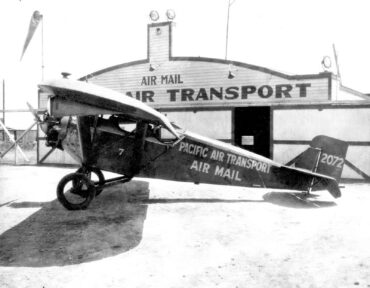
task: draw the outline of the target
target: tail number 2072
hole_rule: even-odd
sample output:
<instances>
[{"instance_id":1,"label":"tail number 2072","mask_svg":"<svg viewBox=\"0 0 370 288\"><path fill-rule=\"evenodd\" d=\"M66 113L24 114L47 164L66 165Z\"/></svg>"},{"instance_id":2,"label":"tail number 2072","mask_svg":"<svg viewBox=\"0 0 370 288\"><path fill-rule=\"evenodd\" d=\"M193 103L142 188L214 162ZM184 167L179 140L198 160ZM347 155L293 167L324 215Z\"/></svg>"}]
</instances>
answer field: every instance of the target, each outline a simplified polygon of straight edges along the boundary
<instances>
[{"instance_id":1,"label":"tail number 2072","mask_svg":"<svg viewBox=\"0 0 370 288\"><path fill-rule=\"evenodd\" d=\"M322 157L320 161L322 163L339 168L342 168L344 163L344 158L333 155L327 154L328 153L323 153Z\"/></svg>"}]
</instances>

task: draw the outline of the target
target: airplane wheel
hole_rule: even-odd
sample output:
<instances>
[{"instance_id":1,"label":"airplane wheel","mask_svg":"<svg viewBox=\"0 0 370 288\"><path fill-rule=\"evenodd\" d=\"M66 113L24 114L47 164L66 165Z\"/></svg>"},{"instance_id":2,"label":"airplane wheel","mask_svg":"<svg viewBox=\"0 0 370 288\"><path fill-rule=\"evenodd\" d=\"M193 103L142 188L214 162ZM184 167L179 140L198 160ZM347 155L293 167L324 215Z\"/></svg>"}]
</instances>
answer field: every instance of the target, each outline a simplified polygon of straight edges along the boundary
<instances>
[{"instance_id":1,"label":"airplane wheel","mask_svg":"<svg viewBox=\"0 0 370 288\"><path fill-rule=\"evenodd\" d=\"M81 167L75 172L83 174L88 177L88 179L92 181L95 185L98 184L99 186L102 186L105 181L105 178L103 174L100 169L93 167ZM103 190L103 188L101 187L100 188L96 188L96 192L95 197L99 195Z\"/></svg>"},{"instance_id":2,"label":"airplane wheel","mask_svg":"<svg viewBox=\"0 0 370 288\"><path fill-rule=\"evenodd\" d=\"M86 209L92 200L95 196L96 190L93 182L87 177L83 174L77 173L71 173L62 178L57 187L57 197L60 202L66 209L71 210L81 210Z\"/></svg>"}]
</instances>

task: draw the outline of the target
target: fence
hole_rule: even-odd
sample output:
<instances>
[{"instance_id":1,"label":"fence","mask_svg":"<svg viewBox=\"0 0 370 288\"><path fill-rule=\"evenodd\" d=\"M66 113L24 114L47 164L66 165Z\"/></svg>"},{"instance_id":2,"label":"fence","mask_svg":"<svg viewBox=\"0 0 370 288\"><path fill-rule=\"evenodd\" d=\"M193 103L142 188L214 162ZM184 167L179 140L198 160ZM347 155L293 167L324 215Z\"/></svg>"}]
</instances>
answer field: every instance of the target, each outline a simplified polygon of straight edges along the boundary
<instances>
[{"instance_id":1,"label":"fence","mask_svg":"<svg viewBox=\"0 0 370 288\"><path fill-rule=\"evenodd\" d=\"M37 164L38 160L37 149L37 131L35 128L37 123L33 122L31 126L27 129L13 129L10 127L6 127L3 122L3 119L0 119L0 164L25 165L33 165ZM21 112L25 112L29 113L29 110L8 110L4 112L9 113L14 112L18 113ZM3 112L1 109L0 112Z\"/></svg>"}]
</instances>

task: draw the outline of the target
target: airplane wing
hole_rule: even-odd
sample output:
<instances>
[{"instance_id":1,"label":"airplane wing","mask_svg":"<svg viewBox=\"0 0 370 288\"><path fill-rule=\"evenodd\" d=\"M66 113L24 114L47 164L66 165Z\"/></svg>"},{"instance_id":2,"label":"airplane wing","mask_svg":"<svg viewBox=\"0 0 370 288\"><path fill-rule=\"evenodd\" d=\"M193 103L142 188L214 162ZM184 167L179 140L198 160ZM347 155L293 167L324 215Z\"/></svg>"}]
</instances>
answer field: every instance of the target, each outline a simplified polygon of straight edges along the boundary
<instances>
[{"instance_id":1,"label":"airplane wing","mask_svg":"<svg viewBox=\"0 0 370 288\"><path fill-rule=\"evenodd\" d=\"M74 80L64 79L58 79L56 80L46 81L38 85L42 93L47 93L50 101L48 109L50 114L55 117L72 116L82 116L106 114L123 114L131 117L135 119L140 119L149 121L165 127L179 139L179 135L166 117L157 111L137 100L125 95L109 89L89 83Z\"/></svg>"}]
</instances>

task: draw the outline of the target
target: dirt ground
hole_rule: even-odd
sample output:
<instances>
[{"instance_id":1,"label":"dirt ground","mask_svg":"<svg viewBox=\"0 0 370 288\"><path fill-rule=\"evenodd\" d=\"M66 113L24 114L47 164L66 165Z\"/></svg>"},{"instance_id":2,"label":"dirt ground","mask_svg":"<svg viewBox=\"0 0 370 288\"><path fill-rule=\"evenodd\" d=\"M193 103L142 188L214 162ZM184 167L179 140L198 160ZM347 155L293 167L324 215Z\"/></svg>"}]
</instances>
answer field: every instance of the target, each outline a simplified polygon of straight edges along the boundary
<instances>
[{"instance_id":1,"label":"dirt ground","mask_svg":"<svg viewBox=\"0 0 370 288\"><path fill-rule=\"evenodd\" d=\"M140 179L108 188L92 202L88 210L71 212L64 209L55 198L56 185L63 176L74 170L48 167L12 166L0 166L0 287L162 287L370 287L370 184L346 184L342 190L343 197L334 201L327 192L323 192L305 201L290 193L261 189L252 189Z\"/></svg>"}]
</instances>

